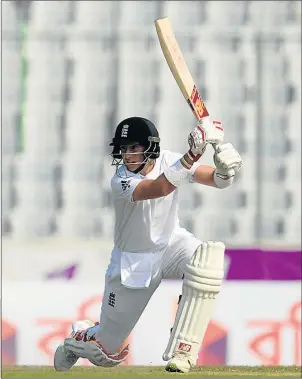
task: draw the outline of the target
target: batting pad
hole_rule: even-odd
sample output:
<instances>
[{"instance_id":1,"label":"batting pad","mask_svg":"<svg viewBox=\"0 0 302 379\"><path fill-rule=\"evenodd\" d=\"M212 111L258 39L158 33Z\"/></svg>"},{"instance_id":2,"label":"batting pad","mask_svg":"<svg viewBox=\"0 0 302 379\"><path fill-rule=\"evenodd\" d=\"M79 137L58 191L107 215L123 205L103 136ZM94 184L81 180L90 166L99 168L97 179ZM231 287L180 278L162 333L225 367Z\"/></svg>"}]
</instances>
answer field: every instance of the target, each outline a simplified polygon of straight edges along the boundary
<instances>
[{"instance_id":1,"label":"batting pad","mask_svg":"<svg viewBox=\"0 0 302 379\"><path fill-rule=\"evenodd\" d=\"M220 290L224 273L224 259L225 245L221 242L215 242L209 241L199 245L186 268L184 276L182 291L182 297L178 307L174 324L167 347L163 355L163 360L170 360L176 352L182 352L191 357L195 364L198 357L198 353L208 325L213 313L215 299Z\"/></svg>"}]
</instances>

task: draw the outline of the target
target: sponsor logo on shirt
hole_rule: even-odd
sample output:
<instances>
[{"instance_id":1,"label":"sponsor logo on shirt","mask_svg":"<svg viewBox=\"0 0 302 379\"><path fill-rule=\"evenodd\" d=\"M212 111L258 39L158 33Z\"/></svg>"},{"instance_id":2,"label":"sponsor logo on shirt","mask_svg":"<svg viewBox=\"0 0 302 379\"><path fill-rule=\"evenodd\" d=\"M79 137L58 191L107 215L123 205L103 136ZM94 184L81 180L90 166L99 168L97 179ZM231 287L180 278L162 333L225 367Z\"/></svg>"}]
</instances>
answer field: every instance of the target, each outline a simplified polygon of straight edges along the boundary
<instances>
[{"instance_id":1,"label":"sponsor logo on shirt","mask_svg":"<svg viewBox=\"0 0 302 379\"><path fill-rule=\"evenodd\" d=\"M129 181L123 180L121 181L122 189L124 192L127 188L131 188L130 187Z\"/></svg>"}]
</instances>

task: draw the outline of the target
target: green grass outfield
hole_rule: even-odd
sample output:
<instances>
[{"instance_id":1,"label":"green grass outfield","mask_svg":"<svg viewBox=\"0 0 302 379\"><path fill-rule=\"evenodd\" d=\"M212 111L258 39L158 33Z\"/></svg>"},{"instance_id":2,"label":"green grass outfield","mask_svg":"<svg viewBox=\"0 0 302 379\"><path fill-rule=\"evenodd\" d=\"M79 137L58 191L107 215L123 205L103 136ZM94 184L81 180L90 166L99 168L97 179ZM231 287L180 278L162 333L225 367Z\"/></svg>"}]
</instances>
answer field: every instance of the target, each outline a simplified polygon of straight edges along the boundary
<instances>
[{"instance_id":1,"label":"green grass outfield","mask_svg":"<svg viewBox=\"0 0 302 379\"><path fill-rule=\"evenodd\" d=\"M301 367L293 366L282 366L266 367L260 366L256 367L244 366L231 366L209 367L197 367L187 374L183 374L169 373L164 371L164 367L148 366L124 366L111 369L104 369L96 367L83 367L77 366L66 372L56 372L53 367L45 366L7 366L2 368L2 378L144 378L189 377L205 377L220 378L235 377L242 378L251 377L292 378L301 378Z\"/></svg>"}]
</instances>

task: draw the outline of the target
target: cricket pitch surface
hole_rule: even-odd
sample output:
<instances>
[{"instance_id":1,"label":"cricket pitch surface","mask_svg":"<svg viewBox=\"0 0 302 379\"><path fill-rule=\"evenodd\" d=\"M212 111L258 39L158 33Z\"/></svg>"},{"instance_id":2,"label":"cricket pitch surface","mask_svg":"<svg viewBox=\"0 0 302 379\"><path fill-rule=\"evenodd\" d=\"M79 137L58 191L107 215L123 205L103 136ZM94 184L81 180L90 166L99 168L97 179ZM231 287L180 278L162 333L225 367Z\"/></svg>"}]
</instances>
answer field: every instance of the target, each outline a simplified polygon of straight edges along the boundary
<instances>
[{"instance_id":1,"label":"cricket pitch surface","mask_svg":"<svg viewBox=\"0 0 302 379\"><path fill-rule=\"evenodd\" d=\"M164 370L164 366L159 367L155 366L123 366L107 369L96 367L88 367L76 366L67 372L57 372L52 366L3 366L1 378L166 378L170 377L195 378L230 378L234 377L239 378L301 378L301 367L297 366L274 366L270 367L264 366L258 366L254 367L246 366L226 366L212 367L199 366L195 368L187 374L173 373L169 373Z\"/></svg>"}]
</instances>

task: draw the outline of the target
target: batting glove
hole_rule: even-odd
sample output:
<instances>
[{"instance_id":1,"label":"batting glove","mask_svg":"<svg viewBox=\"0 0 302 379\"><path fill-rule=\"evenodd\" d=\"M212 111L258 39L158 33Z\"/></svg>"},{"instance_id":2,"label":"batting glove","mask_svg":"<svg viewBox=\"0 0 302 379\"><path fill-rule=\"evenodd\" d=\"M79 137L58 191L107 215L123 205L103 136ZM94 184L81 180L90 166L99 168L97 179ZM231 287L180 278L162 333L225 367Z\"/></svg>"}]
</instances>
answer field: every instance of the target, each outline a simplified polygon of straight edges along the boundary
<instances>
[{"instance_id":1,"label":"batting glove","mask_svg":"<svg viewBox=\"0 0 302 379\"><path fill-rule=\"evenodd\" d=\"M242 167L243 161L240 155L231 143L226 143L217 146L215 151L214 158L214 164L215 162L217 176L224 178L228 177L229 178L235 175L236 172L240 171L241 167Z\"/></svg>"},{"instance_id":2,"label":"batting glove","mask_svg":"<svg viewBox=\"0 0 302 379\"><path fill-rule=\"evenodd\" d=\"M200 122L200 124L193 128L188 137L188 142L190 149L189 154L193 161L197 161L204 152L208 143L213 144L220 144L223 140L224 136L224 132L222 124L220 121L213 121L208 118L203 118Z\"/></svg>"}]
</instances>

